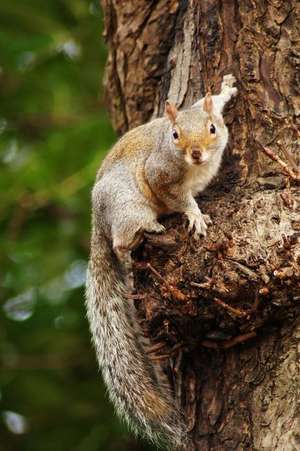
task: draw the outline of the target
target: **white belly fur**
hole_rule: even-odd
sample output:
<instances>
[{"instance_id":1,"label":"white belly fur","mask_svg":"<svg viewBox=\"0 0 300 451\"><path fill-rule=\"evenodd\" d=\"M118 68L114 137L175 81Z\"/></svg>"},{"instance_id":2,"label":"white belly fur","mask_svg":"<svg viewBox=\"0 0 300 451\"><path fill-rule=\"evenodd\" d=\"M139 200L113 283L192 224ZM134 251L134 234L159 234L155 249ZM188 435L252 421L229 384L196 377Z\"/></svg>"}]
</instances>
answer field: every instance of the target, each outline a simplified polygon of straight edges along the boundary
<instances>
[{"instance_id":1,"label":"white belly fur","mask_svg":"<svg viewBox=\"0 0 300 451\"><path fill-rule=\"evenodd\" d=\"M220 165L222 156L222 152L216 152L215 154L208 162L201 165L191 165L186 175L186 184L187 188L191 190L193 197L204 190L212 179L217 173Z\"/></svg>"}]
</instances>

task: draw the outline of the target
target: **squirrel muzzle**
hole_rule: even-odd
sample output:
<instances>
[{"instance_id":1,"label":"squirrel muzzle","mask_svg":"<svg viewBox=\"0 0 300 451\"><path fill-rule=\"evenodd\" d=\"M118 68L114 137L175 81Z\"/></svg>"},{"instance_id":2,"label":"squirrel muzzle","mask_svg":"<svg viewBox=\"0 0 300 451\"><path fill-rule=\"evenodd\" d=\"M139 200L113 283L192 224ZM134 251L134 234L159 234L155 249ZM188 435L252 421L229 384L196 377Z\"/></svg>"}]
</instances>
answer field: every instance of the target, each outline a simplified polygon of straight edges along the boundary
<instances>
[{"instance_id":1,"label":"squirrel muzzle","mask_svg":"<svg viewBox=\"0 0 300 451\"><path fill-rule=\"evenodd\" d=\"M201 164L203 162L202 159L202 151L199 149L192 149L191 151L191 155L193 163L194 164Z\"/></svg>"}]
</instances>

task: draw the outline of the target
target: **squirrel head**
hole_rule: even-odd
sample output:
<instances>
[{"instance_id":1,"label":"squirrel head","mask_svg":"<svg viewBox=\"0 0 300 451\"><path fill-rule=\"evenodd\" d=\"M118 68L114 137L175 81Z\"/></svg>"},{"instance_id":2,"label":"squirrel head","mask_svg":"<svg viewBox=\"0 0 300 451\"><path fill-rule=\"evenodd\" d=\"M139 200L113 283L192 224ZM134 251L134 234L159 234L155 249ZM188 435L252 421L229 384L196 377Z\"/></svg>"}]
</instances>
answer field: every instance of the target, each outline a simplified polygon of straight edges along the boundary
<instances>
[{"instance_id":1,"label":"squirrel head","mask_svg":"<svg viewBox=\"0 0 300 451\"><path fill-rule=\"evenodd\" d=\"M221 114L214 110L213 101L210 92L204 97L203 107L193 107L187 110L178 111L175 105L167 101L165 105L165 114L171 123L171 138L176 148L184 154L185 161L190 165L200 165L209 161L217 150L224 147L227 137L227 131Z\"/></svg>"}]
</instances>

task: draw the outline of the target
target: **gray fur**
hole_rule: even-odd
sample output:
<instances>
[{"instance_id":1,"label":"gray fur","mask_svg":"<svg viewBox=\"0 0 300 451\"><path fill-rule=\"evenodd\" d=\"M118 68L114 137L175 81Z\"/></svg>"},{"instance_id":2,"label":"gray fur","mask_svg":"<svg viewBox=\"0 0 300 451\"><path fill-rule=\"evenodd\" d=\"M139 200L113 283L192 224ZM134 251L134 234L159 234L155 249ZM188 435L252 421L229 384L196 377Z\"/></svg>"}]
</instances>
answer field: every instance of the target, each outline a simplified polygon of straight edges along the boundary
<instances>
[{"instance_id":1,"label":"gray fur","mask_svg":"<svg viewBox=\"0 0 300 451\"><path fill-rule=\"evenodd\" d=\"M166 118L157 119L128 133L121 138L104 161L97 177L92 196L93 210L93 219L90 260L87 275L86 298L87 314L100 368L111 399L119 413L136 433L143 433L154 442L167 443L175 449L186 449L188 441L185 421L175 404L166 379L161 370L148 359L145 350L147 343L137 322L132 301L125 297L128 287L132 287L130 251L139 244L145 231L159 233L165 229L157 220L161 213L182 212L186 214L196 236L205 234L209 219L202 214L193 196L203 190L218 170L228 137L221 113L224 105L236 91L232 87L234 80L232 76L223 81L221 94L212 98L216 106L215 117L219 125L217 138L212 148L202 149L205 164L196 166L188 155L178 148L172 140L172 126ZM199 100L191 109L178 113L177 122L191 140L190 149L199 142L208 119ZM143 190L137 175L141 168L150 192ZM156 206L155 199L159 201Z\"/></svg>"}]
</instances>

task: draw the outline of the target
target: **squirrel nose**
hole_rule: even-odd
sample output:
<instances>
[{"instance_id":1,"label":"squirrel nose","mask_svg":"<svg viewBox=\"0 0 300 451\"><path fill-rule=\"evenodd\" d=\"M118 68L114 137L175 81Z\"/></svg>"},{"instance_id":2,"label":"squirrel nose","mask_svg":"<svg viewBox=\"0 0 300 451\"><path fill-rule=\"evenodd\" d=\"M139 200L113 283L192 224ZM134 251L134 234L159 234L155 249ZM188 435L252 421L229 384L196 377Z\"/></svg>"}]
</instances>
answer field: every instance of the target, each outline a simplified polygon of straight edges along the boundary
<instances>
[{"instance_id":1,"label":"squirrel nose","mask_svg":"<svg viewBox=\"0 0 300 451\"><path fill-rule=\"evenodd\" d=\"M191 155L193 159L198 160L201 158L201 151L197 149L192 149Z\"/></svg>"}]
</instances>

